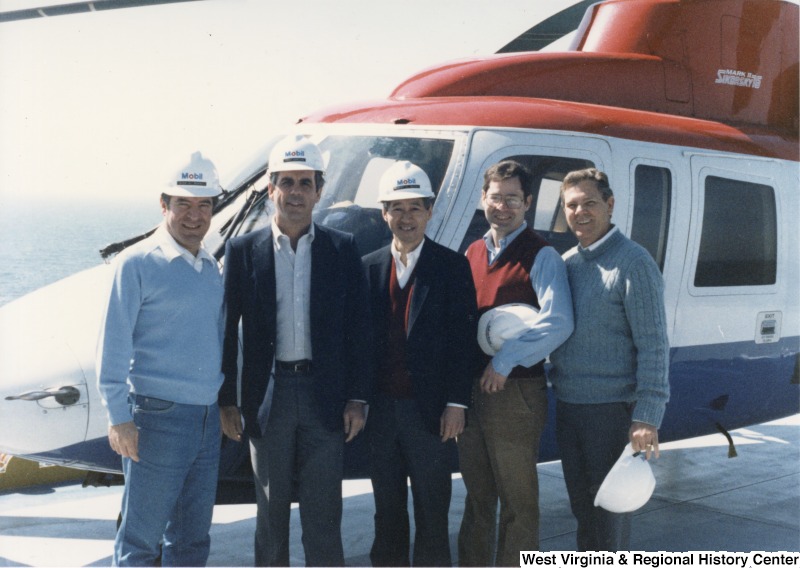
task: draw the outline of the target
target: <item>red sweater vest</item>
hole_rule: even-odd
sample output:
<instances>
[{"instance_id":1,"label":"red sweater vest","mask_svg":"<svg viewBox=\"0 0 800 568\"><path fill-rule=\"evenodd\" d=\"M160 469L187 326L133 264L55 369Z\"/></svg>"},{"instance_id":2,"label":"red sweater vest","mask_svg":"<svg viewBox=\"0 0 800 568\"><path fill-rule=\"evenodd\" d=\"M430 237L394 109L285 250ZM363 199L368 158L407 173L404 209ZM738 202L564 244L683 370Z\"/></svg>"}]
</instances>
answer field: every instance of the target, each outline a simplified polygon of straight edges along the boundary
<instances>
[{"instance_id":1,"label":"red sweater vest","mask_svg":"<svg viewBox=\"0 0 800 568\"><path fill-rule=\"evenodd\" d=\"M390 310L388 322L388 350L386 358L382 363L378 381L378 387L381 392L395 398L412 398L412 386L411 377L406 365L406 351L408 320L409 309L414 280L413 272L405 288L401 289L397 279L396 268L393 260L390 270L391 270L389 290L390 304Z\"/></svg>"},{"instance_id":2,"label":"red sweater vest","mask_svg":"<svg viewBox=\"0 0 800 568\"><path fill-rule=\"evenodd\" d=\"M490 266L488 262L488 251L483 239L473 242L467 250L466 255L470 264L477 293L479 316L495 307L511 303L524 303L540 308L536 294L533 289L529 275L539 249L550 245L529 228L518 235L512 242L495 260ZM516 367L509 376L514 378L544 375L543 361L529 368ZM480 373L492 357L484 356Z\"/></svg>"}]
</instances>

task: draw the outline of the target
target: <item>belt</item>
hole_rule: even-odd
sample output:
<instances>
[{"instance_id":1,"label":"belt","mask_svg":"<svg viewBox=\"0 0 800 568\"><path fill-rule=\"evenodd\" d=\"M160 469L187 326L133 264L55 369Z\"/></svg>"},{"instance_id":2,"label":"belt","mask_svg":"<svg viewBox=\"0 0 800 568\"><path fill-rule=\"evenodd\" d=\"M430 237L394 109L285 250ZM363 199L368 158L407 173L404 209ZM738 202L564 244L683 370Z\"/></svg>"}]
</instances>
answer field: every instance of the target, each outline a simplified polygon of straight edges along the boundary
<instances>
[{"instance_id":1,"label":"belt","mask_svg":"<svg viewBox=\"0 0 800 568\"><path fill-rule=\"evenodd\" d=\"M312 363L310 360L304 359L303 360L293 361L282 361L276 360L275 364L276 370L285 373L307 374L311 372Z\"/></svg>"}]
</instances>

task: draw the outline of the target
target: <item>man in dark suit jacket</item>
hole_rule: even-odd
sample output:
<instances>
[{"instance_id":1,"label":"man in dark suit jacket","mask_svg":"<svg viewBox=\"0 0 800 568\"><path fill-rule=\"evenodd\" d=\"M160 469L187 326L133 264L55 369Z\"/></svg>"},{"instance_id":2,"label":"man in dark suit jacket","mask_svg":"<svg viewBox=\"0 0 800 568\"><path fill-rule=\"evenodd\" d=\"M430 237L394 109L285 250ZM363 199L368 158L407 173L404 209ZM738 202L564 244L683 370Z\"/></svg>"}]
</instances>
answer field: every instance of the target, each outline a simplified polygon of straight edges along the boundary
<instances>
[{"instance_id":1,"label":"man in dark suit jacket","mask_svg":"<svg viewBox=\"0 0 800 568\"><path fill-rule=\"evenodd\" d=\"M362 258L369 285L375 343L376 394L372 402L367 430L370 449L372 481L376 506L374 541L370 556L373 566L409 566L409 520L407 510L407 477L411 480L416 528L413 566L451 566L448 519L451 491L451 460L456 436L462 432L469 400L476 349L476 297L468 262L463 256L425 238L425 228L431 216L434 195L426 173L409 162L398 162L383 175L379 188L385 219L393 234L392 244Z\"/></svg>"},{"instance_id":2,"label":"man in dark suit jacket","mask_svg":"<svg viewBox=\"0 0 800 568\"><path fill-rule=\"evenodd\" d=\"M370 327L367 288L353 236L313 224L311 214L322 193L324 163L319 149L304 137L290 137L278 143L270 155L268 191L277 208L270 227L228 241L225 259L226 328L223 355L224 382L219 395L224 433L235 440L241 440L243 428L250 440L258 507L255 546L255 565L289 565L289 525L293 488L296 482L306 563L315 566L344 565L341 535L343 457L344 443L354 438L365 424L365 404L371 395L372 383ZM243 358L240 399L237 395L239 327L241 321Z\"/></svg>"}]
</instances>

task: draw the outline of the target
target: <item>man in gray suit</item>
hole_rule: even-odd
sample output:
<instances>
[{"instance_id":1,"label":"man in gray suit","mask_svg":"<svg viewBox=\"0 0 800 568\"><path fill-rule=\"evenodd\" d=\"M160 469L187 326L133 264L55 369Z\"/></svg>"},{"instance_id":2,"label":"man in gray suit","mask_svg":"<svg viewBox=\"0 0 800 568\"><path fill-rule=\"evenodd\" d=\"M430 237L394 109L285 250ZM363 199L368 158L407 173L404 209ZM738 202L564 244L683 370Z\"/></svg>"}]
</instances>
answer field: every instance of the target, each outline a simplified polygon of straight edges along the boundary
<instances>
[{"instance_id":1,"label":"man in gray suit","mask_svg":"<svg viewBox=\"0 0 800 568\"><path fill-rule=\"evenodd\" d=\"M255 565L288 565L290 507L296 482L306 563L315 566L345 565L341 538L343 446L361 431L365 423L365 406L371 391L370 328L366 284L353 236L312 223L312 209L322 196L324 164L319 148L307 139L297 135L277 143L270 156L268 193L277 208L270 227L228 241L225 258L226 329L223 356L224 382L219 394L224 433L234 440L241 440L242 430L249 436L255 477L258 510L255 541ZM241 402L237 401L239 322L242 326L243 361L241 383Z\"/></svg>"}]
</instances>

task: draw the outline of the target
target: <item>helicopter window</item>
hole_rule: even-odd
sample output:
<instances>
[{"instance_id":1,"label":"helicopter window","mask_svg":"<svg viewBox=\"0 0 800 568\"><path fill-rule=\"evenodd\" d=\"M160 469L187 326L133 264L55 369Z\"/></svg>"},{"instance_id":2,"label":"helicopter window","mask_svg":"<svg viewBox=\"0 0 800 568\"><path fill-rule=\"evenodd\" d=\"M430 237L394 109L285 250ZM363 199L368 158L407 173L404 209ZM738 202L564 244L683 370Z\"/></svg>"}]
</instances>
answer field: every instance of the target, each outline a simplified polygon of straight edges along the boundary
<instances>
[{"instance_id":1,"label":"helicopter window","mask_svg":"<svg viewBox=\"0 0 800 568\"><path fill-rule=\"evenodd\" d=\"M321 200L315 209L314 218L316 223L353 233L362 255L389 244L392 235L382 216L382 208L378 200L378 187L380 178L389 167L398 161L409 160L424 170L430 179L434 193L438 195L451 159L454 143L452 139L367 136L328 136L318 143L322 151L330 154L325 186Z\"/></svg>"},{"instance_id":2,"label":"helicopter window","mask_svg":"<svg viewBox=\"0 0 800 568\"><path fill-rule=\"evenodd\" d=\"M378 201L378 192L379 182L383 174L389 167L395 163L395 160L381 157L375 157L369 161L362 176L356 193L355 204L361 207L373 208Z\"/></svg>"},{"instance_id":3,"label":"helicopter window","mask_svg":"<svg viewBox=\"0 0 800 568\"><path fill-rule=\"evenodd\" d=\"M260 230L269 226L274 212L274 203L268 197L267 185L268 179L265 175L258 187L254 187L253 191L247 193L249 200L241 205L243 218L239 220L233 230L227 234L228 238Z\"/></svg>"},{"instance_id":4,"label":"helicopter window","mask_svg":"<svg viewBox=\"0 0 800 568\"><path fill-rule=\"evenodd\" d=\"M634 181L634 207L631 238L648 250L662 271L663 271L670 216L671 188L671 175L669 170L665 168L643 165L638 165L635 170Z\"/></svg>"},{"instance_id":5,"label":"helicopter window","mask_svg":"<svg viewBox=\"0 0 800 568\"><path fill-rule=\"evenodd\" d=\"M235 221L237 215L241 209L247 205L249 192L241 192L232 202L225 204L223 209L215 213L211 222L210 228L204 240L204 244L207 249L218 258L223 255L225 243L225 237L230 227Z\"/></svg>"},{"instance_id":6,"label":"helicopter window","mask_svg":"<svg viewBox=\"0 0 800 568\"><path fill-rule=\"evenodd\" d=\"M575 245L577 241L567 226L560 198L560 184L567 173L575 170L593 167L593 162L583 159L534 155L514 155L507 158L519 162L528 168L533 175L533 186L532 190L533 204L526 214L527 224L544 238L561 254ZM484 215L482 204L480 202L459 249L462 253L474 241L482 237L489 227Z\"/></svg>"},{"instance_id":7,"label":"helicopter window","mask_svg":"<svg viewBox=\"0 0 800 568\"><path fill-rule=\"evenodd\" d=\"M266 187L263 192L257 200L253 204L241 231L242 234L259 230L269 226L271 218L274 212L274 203L268 197Z\"/></svg>"},{"instance_id":8,"label":"helicopter window","mask_svg":"<svg viewBox=\"0 0 800 568\"><path fill-rule=\"evenodd\" d=\"M766 185L722 178L709 175L706 179L703 213L703 220L699 252L694 282L695 287L770 285L776 283L777 251L777 222L774 189Z\"/></svg>"},{"instance_id":9,"label":"helicopter window","mask_svg":"<svg viewBox=\"0 0 800 568\"><path fill-rule=\"evenodd\" d=\"M534 220L534 224L533 228L538 231L552 231L558 223L559 218L565 219L560 207L560 181L551 179L542 179L538 194L538 198L535 204Z\"/></svg>"}]
</instances>

